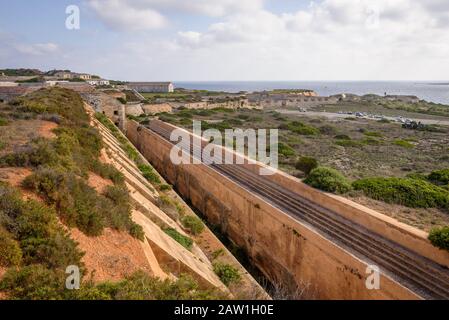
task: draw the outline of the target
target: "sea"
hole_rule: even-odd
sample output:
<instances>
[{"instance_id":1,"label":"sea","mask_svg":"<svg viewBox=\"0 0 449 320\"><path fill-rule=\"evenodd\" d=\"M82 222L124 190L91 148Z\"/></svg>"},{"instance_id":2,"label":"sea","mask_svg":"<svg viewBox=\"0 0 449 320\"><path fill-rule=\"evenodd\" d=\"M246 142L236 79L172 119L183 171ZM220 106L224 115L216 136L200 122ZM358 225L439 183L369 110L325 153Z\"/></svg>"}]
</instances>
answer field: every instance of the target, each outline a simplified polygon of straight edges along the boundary
<instances>
[{"instance_id":1,"label":"sea","mask_svg":"<svg viewBox=\"0 0 449 320\"><path fill-rule=\"evenodd\" d=\"M386 95L414 95L425 101L449 105L449 81L443 82L407 81L221 81L199 82L174 82L175 88L195 89L199 90L220 91L234 93L242 91L250 92L267 90L282 89L308 89L313 90L321 96L328 96L336 94L347 93L362 95L369 94Z\"/></svg>"}]
</instances>

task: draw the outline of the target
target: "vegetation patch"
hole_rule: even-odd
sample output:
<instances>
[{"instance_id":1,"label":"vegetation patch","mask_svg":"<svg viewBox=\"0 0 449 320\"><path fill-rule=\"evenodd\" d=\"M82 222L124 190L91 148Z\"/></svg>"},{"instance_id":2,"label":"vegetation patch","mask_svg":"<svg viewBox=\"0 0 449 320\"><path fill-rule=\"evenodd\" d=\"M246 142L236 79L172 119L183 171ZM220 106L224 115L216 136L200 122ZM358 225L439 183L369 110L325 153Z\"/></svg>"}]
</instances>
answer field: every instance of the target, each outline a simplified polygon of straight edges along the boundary
<instances>
[{"instance_id":1,"label":"vegetation patch","mask_svg":"<svg viewBox=\"0 0 449 320\"><path fill-rule=\"evenodd\" d=\"M297 169L303 172L307 175L314 169L318 167L318 162L315 158L309 157L301 157L296 163L295 165L296 169Z\"/></svg>"},{"instance_id":2,"label":"vegetation patch","mask_svg":"<svg viewBox=\"0 0 449 320\"><path fill-rule=\"evenodd\" d=\"M234 267L228 264L226 264L217 262L213 264L213 269L214 271L223 283L227 286L228 286L233 283L237 283L241 280L241 276L238 270Z\"/></svg>"},{"instance_id":3,"label":"vegetation patch","mask_svg":"<svg viewBox=\"0 0 449 320\"><path fill-rule=\"evenodd\" d=\"M203 231L205 227L204 223L198 217L190 215L185 215L181 220L182 225L186 228L189 229L192 234L197 235L201 234Z\"/></svg>"},{"instance_id":4,"label":"vegetation patch","mask_svg":"<svg viewBox=\"0 0 449 320\"><path fill-rule=\"evenodd\" d=\"M410 143L410 142L405 140L401 140L399 139L400 140L395 140L394 143L395 145L408 149L412 149L414 148L414 144Z\"/></svg>"},{"instance_id":5,"label":"vegetation patch","mask_svg":"<svg viewBox=\"0 0 449 320\"><path fill-rule=\"evenodd\" d=\"M310 126L298 121L293 121L286 124L281 124L278 129L284 130L288 130L295 133L302 135L318 135L320 134L320 130L312 126Z\"/></svg>"},{"instance_id":6,"label":"vegetation patch","mask_svg":"<svg viewBox=\"0 0 449 320\"><path fill-rule=\"evenodd\" d=\"M449 184L449 167L448 169L438 170L436 170L430 173L428 177L429 180L434 183L440 185L445 185Z\"/></svg>"},{"instance_id":7,"label":"vegetation patch","mask_svg":"<svg viewBox=\"0 0 449 320\"><path fill-rule=\"evenodd\" d=\"M152 167L148 165L142 165L144 164L138 166L138 167L145 179L146 179L150 182L157 185L161 184L161 181L158 175Z\"/></svg>"},{"instance_id":8,"label":"vegetation patch","mask_svg":"<svg viewBox=\"0 0 449 320\"><path fill-rule=\"evenodd\" d=\"M185 248L190 251L192 248L193 244L193 240L190 238L179 233L176 229L172 228L167 228L163 229L163 231L172 238L180 244Z\"/></svg>"},{"instance_id":9,"label":"vegetation patch","mask_svg":"<svg viewBox=\"0 0 449 320\"><path fill-rule=\"evenodd\" d=\"M308 177L303 181L312 187L328 192L343 194L351 190L351 184L341 173L334 169L325 167L319 167L313 170L312 170Z\"/></svg>"},{"instance_id":10,"label":"vegetation patch","mask_svg":"<svg viewBox=\"0 0 449 320\"><path fill-rule=\"evenodd\" d=\"M278 154L283 156L286 157L290 157L296 155L296 153L294 149L287 144L281 142L279 143L278 144Z\"/></svg>"},{"instance_id":11,"label":"vegetation patch","mask_svg":"<svg viewBox=\"0 0 449 320\"><path fill-rule=\"evenodd\" d=\"M363 191L366 196L389 203L398 204L414 208L449 208L449 191L423 180L412 179L408 178L369 178L356 181L353 184L353 189Z\"/></svg>"},{"instance_id":12,"label":"vegetation patch","mask_svg":"<svg viewBox=\"0 0 449 320\"><path fill-rule=\"evenodd\" d=\"M445 227L433 229L429 234L428 240L435 246L441 249L449 251L449 226L445 226Z\"/></svg>"}]
</instances>

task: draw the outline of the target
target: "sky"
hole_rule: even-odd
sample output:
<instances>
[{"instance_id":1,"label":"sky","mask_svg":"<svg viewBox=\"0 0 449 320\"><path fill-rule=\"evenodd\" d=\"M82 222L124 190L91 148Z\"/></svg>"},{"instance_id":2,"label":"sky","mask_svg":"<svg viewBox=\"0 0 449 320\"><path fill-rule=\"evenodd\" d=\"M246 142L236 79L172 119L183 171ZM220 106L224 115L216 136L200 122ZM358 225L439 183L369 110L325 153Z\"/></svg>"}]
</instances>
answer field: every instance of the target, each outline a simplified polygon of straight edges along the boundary
<instances>
[{"instance_id":1,"label":"sky","mask_svg":"<svg viewBox=\"0 0 449 320\"><path fill-rule=\"evenodd\" d=\"M449 80L449 0L188 0L38 0L0 0L0 68L70 69L74 71L98 74L109 79L140 81L166 81L337 80ZM73 11L66 13L67 6L79 7L79 28L67 28L66 21L73 22Z\"/></svg>"}]
</instances>

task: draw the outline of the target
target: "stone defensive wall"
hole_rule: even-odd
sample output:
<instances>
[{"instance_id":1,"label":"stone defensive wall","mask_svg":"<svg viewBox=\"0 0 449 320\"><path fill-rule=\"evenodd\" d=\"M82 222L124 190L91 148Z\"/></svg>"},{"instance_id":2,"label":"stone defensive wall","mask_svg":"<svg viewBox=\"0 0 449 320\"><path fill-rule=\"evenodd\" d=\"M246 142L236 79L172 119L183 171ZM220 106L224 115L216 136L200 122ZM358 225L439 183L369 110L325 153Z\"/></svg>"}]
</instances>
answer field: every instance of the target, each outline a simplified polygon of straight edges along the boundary
<instances>
[{"instance_id":1,"label":"stone defensive wall","mask_svg":"<svg viewBox=\"0 0 449 320\"><path fill-rule=\"evenodd\" d=\"M368 269L369 263L324 237L312 227L299 221L205 164L186 164L174 165L169 158L173 145L159 135L133 121L128 121L126 134L130 140L163 176L170 183L174 185L180 194L205 216L210 223L216 226L236 245L244 250L254 265L273 283L294 284L304 289L303 298L336 299L420 299L421 297L405 287L388 275L380 273L380 289L367 289L366 280L371 274ZM332 195L328 195L308 187L298 180L276 170L273 175L267 177L275 182L344 216L376 232L442 264L447 265L448 256L430 246L423 233L384 217L368 209ZM171 130L176 127L156 120L155 125ZM250 170L259 170L261 163L244 165Z\"/></svg>"}]
</instances>

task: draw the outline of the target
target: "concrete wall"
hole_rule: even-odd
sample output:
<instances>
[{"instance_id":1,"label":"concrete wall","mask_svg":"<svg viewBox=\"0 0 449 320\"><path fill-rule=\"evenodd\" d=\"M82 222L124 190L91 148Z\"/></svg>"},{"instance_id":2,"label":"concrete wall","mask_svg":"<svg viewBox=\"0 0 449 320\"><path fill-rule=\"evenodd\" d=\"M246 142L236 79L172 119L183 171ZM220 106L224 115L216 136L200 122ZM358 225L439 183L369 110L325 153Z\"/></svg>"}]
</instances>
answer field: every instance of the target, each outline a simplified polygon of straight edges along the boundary
<instances>
[{"instance_id":1,"label":"concrete wall","mask_svg":"<svg viewBox=\"0 0 449 320\"><path fill-rule=\"evenodd\" d=\"M205 165L173 165L169 158L172 145L149 130L140 126L136 122L128 121L127 136L143 154L168 181L177 187L178 191L206 216L210 222L220 227L222 232L239 247L243 248L256 266L272 281L281 281L286 284L309 285L307 292L309 298L336 299L417 299L416 295L385 275L381 275L381 290L368 290L365 285L367 264L323 237L310 228L295 220L289 216Z\"/></svg>"},{"instance_id":2,"label":"concrete wall","mask_svg":"<svg viewBox=\"0 0 449 320\"><path fill-rule=\"evenodd\" d=\"M150 115L159 113L164 112L172 112L172 108L169 104L165 103L161 104L144 104L142 107L142 108L145 113Z\"/></svg>"}]
</instances>

